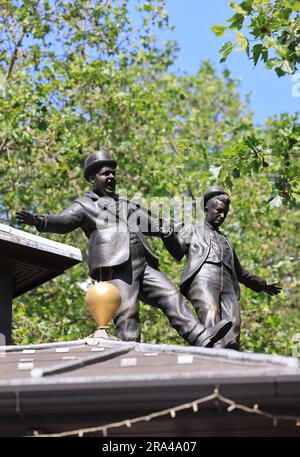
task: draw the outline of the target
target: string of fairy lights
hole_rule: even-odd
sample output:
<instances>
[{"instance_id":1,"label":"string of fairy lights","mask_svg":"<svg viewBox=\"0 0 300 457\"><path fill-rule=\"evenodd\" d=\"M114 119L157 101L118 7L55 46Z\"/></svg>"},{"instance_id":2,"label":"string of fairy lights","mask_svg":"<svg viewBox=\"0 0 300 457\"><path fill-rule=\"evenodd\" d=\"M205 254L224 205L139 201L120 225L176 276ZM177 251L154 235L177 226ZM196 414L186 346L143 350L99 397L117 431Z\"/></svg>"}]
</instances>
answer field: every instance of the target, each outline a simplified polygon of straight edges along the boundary
<instances>
[{"instance_id":1,"label":"string of fairy lights","mask_svg":"<svg viewBox=\"0 0 300 457\"><path fill-rule=\"evenodd\" d=\"M254 414L268 418L273 421L273 427L277 427L279 421L287 421L294 422L295 426L300 428L300 417L279 415L274 415L260 409L258 404L254 404L252 408L238 403L221 395L217 386L211 394L194 400L194 401L176 406L146 415L107 424L99 426L74 430L51 434L44 434L34 430L34 436L39 437L62 437L75 436L82 437L86 434L101 432L104 437L108 436L109 429L110 430L122 427L130 428L135 424L142 422L148 422L156 418L169 415L173 419L175 419L178 412L189 409L192 409L194 413L198 413L199 405L215 400L222 402L227 405L227 412L231 412L235 410L239 410L247 413Z\"/></svg>"}]
</instances>

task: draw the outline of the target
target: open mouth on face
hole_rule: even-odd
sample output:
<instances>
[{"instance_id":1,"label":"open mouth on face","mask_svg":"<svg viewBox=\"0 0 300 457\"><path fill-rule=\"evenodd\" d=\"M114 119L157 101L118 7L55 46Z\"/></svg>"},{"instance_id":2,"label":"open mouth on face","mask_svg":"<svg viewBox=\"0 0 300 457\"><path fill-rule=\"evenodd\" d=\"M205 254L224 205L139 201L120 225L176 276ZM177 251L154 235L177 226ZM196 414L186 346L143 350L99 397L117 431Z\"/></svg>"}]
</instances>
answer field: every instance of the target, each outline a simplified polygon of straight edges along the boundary
<instances>
[{"instance_id":1,"label":"open mouth on face","mask_svg":"<svg viewBox=\"0 0 300 457\"><path fill-rule=\"evenodd\" d=\"M111 179L108 179L105 184L105 190L109 192L114 192L115 190L116 183L115 180Z\"/></svg>"}]
</instances>

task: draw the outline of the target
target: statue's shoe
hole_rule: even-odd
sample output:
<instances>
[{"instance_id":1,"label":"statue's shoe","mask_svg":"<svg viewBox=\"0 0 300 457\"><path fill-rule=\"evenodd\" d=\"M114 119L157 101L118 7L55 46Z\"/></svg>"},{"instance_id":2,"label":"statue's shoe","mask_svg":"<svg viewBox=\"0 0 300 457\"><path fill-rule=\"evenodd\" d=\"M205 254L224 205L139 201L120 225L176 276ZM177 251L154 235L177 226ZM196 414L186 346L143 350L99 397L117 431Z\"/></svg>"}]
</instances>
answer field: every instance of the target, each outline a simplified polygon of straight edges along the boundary
<instances>
[{"instance_id":1,"label":"statue's shoe","mask_svg":"<svg viewBox=\"0 0 300 457\"><path fill-rule=\"evenodd\" d=\"M200 335L197 339L195 343L195 346L206 347L213 347L214 344L226 335L231 328L232 326L232 322L228 320L224 319L218 323L214 326L205 329Z\"/></svg>"},{"instance_id":2,"label":"statue's shoe","mask_svg":"<svg viewBox=\"0 0 300 457\"><path fill-rule=\"evenodd\" d=\"M239 344L236 342L230 342L232 343L228 343L225 347L227 349L229 349L239 351Z\"/></svg>"}]
</instances>

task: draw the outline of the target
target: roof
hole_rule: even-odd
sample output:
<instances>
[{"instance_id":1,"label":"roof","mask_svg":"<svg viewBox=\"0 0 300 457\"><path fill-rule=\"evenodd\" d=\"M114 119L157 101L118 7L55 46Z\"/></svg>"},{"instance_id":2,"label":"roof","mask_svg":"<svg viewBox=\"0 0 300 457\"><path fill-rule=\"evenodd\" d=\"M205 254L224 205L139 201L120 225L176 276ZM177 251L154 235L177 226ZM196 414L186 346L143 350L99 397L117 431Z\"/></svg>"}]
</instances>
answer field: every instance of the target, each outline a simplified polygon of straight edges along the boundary
<instances>
[{"instance_id":1,"label":"roof","mask_svg":"<svg viewBox=\"0 0 300 457\"><path fill-rule=\"evenodd\" d=\"M15 279L14 298L61 274L67 269L77 264L82 261L82 256L79 249L62 243L57 242L20 230L14 228L4 224L0 224L0 270L13 272Z\"/></svg>"},{"instance_id":2,"label":"roof","mask_svg":"<svg viewBox=\"0 0 300 457\"><path fill-rule=\"evenodd\" d=\"M26 346L4 346L0 348L0 425L0 434L31 434L38 429L40 433L54 433L129 419L184 404L212 394L217 387L221 395L239 404L249 405L258 404L271 414L296 416L300 409L300 367L297 359L279 356L245 353L223 349L211 349L171 345L156 345L99 339L87 339L78 341ZM227 410L220 406L216 409L215 402L209 401L203 405L200 416L187 412L181 413L181 435L195 429L200 437L214 432L217 423L224 434L224 423L228 428L231 421L250 434L252 416L243 422L232 412L229 420ZM170 421L170 414L165 417L137 425L131 429L127 428L113 429L116 437L118 433L148 436L157 436L165 430L172 436L178 436L178 430L174 424L179 421ZM271 430L273 425L267 417L255 417L255 429ZM285 424L285 434L300 434L294 423Z\"/></svg>"}]
</instances>

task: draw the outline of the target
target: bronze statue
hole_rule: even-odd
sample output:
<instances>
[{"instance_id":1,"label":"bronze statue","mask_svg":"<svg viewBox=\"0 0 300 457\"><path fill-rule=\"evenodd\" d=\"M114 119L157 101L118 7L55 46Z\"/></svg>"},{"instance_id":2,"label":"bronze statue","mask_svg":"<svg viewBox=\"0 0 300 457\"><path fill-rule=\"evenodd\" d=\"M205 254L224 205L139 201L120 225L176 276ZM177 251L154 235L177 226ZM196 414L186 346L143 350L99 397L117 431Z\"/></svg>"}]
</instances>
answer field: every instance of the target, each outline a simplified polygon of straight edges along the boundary
<instances>
[{"instance_id":1,"label":"bronze statue","mask_svg":"<svg viewBox=\"0 0 300 457\"><path fill-rule=\"evenodd\" d=\"M139 300L161 309L167 316L170 323L186 341L192 345L210 347L227 333L232 324L226 319L220 320L214 325L207 328L197 322L192 312L175 286L159 269L158 259L153 253L144 235L159 236L170 253L178 248L178 242L173 230L146 211L140 211L139 205L115 194L117 164L107 152L99 151L88 156L84 165L84 177L93 185L93 190L78 198L62 214L33 215L24 210L16 213L17 220L21 224L35 225L40 232L66 233L81 227L89 241L89 272L92 279L109 281L119 289L121 296L121 304L114 318L117 337L123 340L132 341L140 341L140 325L138 304ZM139 217L132 218L137 212Z\"/></svg>"},{"instance_id":2,"label":"bronze statue","mask_svg":"<svg viewBox=\"0 0 300 457\"><path fill-rule=\"evenodd\" d=\"M240 295L239 282L257 292L265 291L272 296L280 293L281 289L276 283L268 285L264 279L251 273L243 268L240 263L233 247L224 234L220 232L219 228L225 220L230 206L230 199L228 194L221 186L214 186L205 191L203 196L205 217L204 224L195 225L191 224L185 226L179 231L177 238L181 246L181 255L176 257L178 259L187 256L187 265L183 273L180 284L181 293L189 299L194 307L201 323L206 327L214 326L222 319L229 319L233 324L229 332L217 343L216 347L239 349L240 329L240 311L238 302Z\"/></svg>"}]
</instances>

